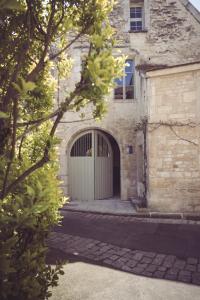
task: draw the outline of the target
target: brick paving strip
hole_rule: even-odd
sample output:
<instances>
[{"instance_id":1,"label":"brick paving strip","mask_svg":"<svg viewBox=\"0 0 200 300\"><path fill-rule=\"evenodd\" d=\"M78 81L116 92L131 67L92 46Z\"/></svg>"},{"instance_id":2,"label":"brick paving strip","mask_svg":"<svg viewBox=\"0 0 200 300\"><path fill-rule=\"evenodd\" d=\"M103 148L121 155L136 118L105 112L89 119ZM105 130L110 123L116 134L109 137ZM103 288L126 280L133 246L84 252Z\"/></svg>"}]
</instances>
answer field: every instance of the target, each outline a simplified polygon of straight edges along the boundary
<instances>
[{"instance_id":1,"label":"brick paving strip","mask_svg":"<svg viewBox=\"0 0 200 300\"><path fill-rule=\"evenodd\" d=\"M81 260L88 260L95 263L114 268L139 275L155 278L166 279L199 285L200 285L200 259L198 258L189 257L184 259L180 259L173 255L158 254L154 252L150 252L130 249L117 246L97 240L59 232L52 232L48 240L48 245L50 248L59 249L67 255L73 256Z\"/></svg>"}]
</instances>

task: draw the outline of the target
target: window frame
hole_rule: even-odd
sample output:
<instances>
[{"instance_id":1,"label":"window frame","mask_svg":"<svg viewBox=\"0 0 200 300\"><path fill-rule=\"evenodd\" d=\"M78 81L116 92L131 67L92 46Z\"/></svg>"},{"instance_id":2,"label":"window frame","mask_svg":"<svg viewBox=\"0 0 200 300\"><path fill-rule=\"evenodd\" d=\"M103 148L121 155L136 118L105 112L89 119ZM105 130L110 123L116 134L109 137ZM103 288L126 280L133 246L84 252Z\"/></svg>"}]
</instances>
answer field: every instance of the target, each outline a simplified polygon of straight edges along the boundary
<instances>
[{"instance_id":1,"label":"window frame","mask_svg":"<svg viewBox=\"0 0 200 300\"><path fill-rule=\"evenodd\" d=\"M136 4L130 3L129 12L129 24L130 32L139 32L144 31L144 3L143 2L139 3L134 3ZM139 18L136 17L134 18L131 17L131 9L133 8L141 8L141 17ZM131 28L131 22L141 22L141 29L136 30L132 29Z\"/></svg>"},{"instance_id":2,"label":"window frame","mask_svg":"<svg viewBox=\"0 0 200 300\"><path fill-rule=\"evenodd\" d=\"M115 91L117 87L121 87L119 86L117 86L114 88L113 95L114 93L113 97L115 101L121 101L125 102L132 101L135 99L135 67L135 60L132 58L127 58L126 60L126 64L128 61L132 61L133 66L133 70L130 72L126 72L126 66L124 67L123 74L121 77L122 79L122 85L123 97L121 98L116 98L115 95ZM126 74L132 74L133 78L133 84L131 85L126 85ZM128 87L132 87L133 89L133 97L131 98L126 98L126 88ZM120 79L119 77L118 79Z\"/></svg>"}]
</instances>

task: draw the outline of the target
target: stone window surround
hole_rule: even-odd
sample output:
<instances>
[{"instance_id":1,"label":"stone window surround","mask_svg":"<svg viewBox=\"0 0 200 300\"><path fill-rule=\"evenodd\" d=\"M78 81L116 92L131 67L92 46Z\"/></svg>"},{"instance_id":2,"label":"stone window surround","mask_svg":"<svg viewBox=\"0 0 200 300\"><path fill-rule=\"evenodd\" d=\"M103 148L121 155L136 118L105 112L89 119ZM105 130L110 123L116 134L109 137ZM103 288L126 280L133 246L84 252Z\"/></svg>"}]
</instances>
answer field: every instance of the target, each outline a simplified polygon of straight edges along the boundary
<instances>
[{"instance_id":1,"label":"stone window surround","mask_svg":"<svg viewBox=\"0 0 200 300\"><path fill-rule=\"evenodd\" d=\"M147 32L146 28L145 27L145 17L144 10L145 12L144 7L144 0L132 0L132 1L130 0L129 3L129 31L130 33ZM133 7L137 8L135 7L141 7L142 9L142 18L131 18L130 14L131 10L131 8L135 8ZM131 30L131 22L133 22L134 21L142 21L142 29L140 30Z\"/></svg>"},{"instance_id":2,"label":"stone window surround","mask_svg":"<svg viewBox=\"0 0 200 300\"><path fill-rule=\"evenodd\" d=\"M113 103L125 103L123 104L130 103L135 103L138 99L139 92L138 91L140 84L140 77L139 73L136 68L137 65L141 63L141 59L139 55L136 51L132 50L131 52L132 52L130 55L130 50L127 51L123 49L121 49L121 54L125 55L126 56L126 60L133 60L135 69L134 70L134 98L132 99L116 99L114 95L114 87L110 96L112 100ZM120 55L116 53L118 52L113 52L114 56Z\"/></svg>"},{"instance_id":3,"label":"stone window surround","mask_svg":"<svg viewBox=\"0 0 200 300\"><path fill-rule=\"evenodd\" d=\"M112 97L114 102L117 103L123 103L134 102L132 101L136 100L135 89L136 84L135 75L135 57L128 56L126 59L126 61L130 60L133 61L133 80L134 80L133 84L134 92L133 90L134 96L134 97L130 99L126 99L123 94L123 99L119 99L115 98L115 87L113 90L113 97ZM123 91L124 89L125 85L124 78L124 74L123 76ZM125 68L124 69L125 71ZM124 91L123 92L124 94Z\"/></svg>"}]
</instances>

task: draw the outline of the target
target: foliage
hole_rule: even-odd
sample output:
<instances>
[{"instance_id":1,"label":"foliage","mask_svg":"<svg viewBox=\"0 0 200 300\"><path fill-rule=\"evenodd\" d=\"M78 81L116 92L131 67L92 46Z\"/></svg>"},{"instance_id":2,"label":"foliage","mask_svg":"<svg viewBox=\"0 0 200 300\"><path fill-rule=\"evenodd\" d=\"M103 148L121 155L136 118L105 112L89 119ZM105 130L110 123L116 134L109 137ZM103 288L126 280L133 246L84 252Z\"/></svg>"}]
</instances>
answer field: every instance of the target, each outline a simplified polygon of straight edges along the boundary
<instances>
[{"instance_id":1,"label":"foliage","mask_svg":"<svg viewBox=\"0 0 200 300\"><path fill-rule=\"evenodd\" d=\"M24 299L48 299L48 287L57 284L58 274L63 273L59 265L55 269L45 265L45 257L46 253L45 240L50 230L60 219L58 209L63 203L63 197L59 189L59 182L57 178L56 146L59 142L55 136L56 130L64 114L69 110L79 111L87 104L91 103L93 107L93 114L95 118L100 118L105 111L105 97L113 86L113 78L120 76L124 61L123 57L113 57L112 50L114 43L114 31L109 22L109 15L112 10L114 1L110 0L45 0L0 0L0 142L0 258L0 298L5 300ZM67 91L65 99L56 109L54 105L54 97L57 86L51 70L56 68L59 76L65 78L69 77L73 63L70 56L70 51L80 39L84 40L88 50L83 66L80 80L73 91Z\"/></svg>"},{"instance_id":2,"label":"foliage","mask_svg":"<svg viewBox=\"0 0 200 300\"><path fill-rule=\"evenodd\" d=\"M3 200L0 205L0 263L1 299L43 299L50 294L47 287L57 285L58 274L64 274L59 265L54 269L45 264L45 255L47 248L44 242L48 234L51 224L57 223L60 218L57 210L62 203L62 196L58 188L58 182L55 175L57 168L54 162L40 169L27 178L23 184L19 186L17 191Z\"/></svg>"}]
</instances>

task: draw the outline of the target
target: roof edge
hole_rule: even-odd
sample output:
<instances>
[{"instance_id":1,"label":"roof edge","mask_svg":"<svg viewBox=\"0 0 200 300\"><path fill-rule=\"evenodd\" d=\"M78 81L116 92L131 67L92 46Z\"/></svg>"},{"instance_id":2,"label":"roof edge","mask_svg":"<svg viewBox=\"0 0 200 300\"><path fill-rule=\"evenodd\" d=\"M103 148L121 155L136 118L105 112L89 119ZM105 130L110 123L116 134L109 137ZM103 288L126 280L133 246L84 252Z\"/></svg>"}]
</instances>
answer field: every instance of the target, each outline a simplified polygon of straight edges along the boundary
<instances>
[{"instance_id":1,"label":"roof edge","mask_svg":"<svg viewBox=\"0 0 200 300\"><path fill-rule=\"evenodd\" d=\"M200 13L192 3L188 0L179 0L185 7L193 16L200 24Z\"/></svg>"},{"instance_id":2,"label":"roof edge","mask_svg":"<svg viewBox=\"0 0 200 300\"><path fill-rule=\"evenodd\" d=\"M148 78L153 77L164 76L174 74L182 73L192 71L200 70L200 62L192 62L194 63L190 63L178 65L170 66L160 69L150 70L145 73L146 76L144 76Z\"/></svg>"}]
</instances>

